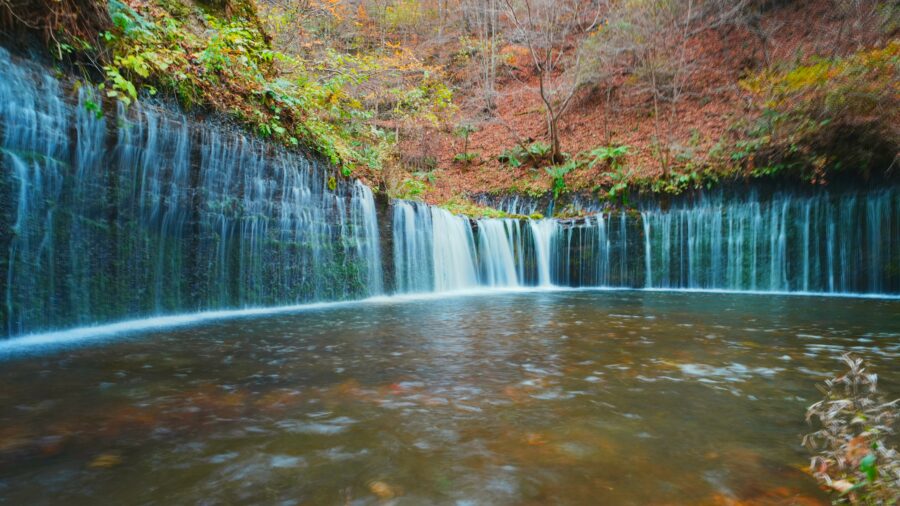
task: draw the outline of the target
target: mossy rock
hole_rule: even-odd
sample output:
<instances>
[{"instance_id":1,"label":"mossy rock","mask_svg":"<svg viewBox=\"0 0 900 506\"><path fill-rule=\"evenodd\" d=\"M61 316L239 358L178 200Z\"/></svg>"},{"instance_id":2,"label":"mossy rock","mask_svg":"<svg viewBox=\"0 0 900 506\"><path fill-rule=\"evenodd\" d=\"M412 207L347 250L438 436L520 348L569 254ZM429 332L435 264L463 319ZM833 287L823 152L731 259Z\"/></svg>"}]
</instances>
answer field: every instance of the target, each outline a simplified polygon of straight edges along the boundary
<instances>
[{"instance_id":1,"label":"mossy rock","mask_svg":"<svg viewBox=\"0 0 900 506\"><path fill-rule=\"evenodd\" d=\"M224 17L240 17L249 20L257 20L257 11L251 0L194 0L198 6L204 9L207 13ZM175 3L179 0L161 0Z\"/></svg>"}]
</instances>

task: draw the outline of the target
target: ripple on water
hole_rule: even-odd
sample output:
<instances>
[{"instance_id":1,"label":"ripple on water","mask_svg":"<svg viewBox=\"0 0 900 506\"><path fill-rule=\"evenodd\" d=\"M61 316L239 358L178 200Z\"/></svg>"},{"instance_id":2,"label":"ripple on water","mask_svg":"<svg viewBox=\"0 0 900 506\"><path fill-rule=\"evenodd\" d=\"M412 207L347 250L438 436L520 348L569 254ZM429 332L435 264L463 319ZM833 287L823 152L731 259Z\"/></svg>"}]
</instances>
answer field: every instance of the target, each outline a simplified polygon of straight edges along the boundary
<instances>
[{"instance_id":1,"label":"ripple on water","mask_svg":"<svg viewBox=\"0 0 900 506\"><path fill-rule=\"evenodd\" d=\"M739 363L734 363L721 367L717 367L705 364L697 364L690 363L686 364L679 364L678 367L682 373L689 376L698 377L708 380L713 380L717 379L729 382L740 382L745 381L755 376L773 377L778 373L785 370L783 368L749 367Z\"/></svg>"},{"instance_id":2,"label":"ripple on water","mask_svg":"<svg viewBox=\"0 0 900 506\"><path fill-rule=\"evenodd\" d=\"M348 429L350 425L355 424L357 420L347 417L338 417L336 418L319 422L306 422L298 420L282 420L276 423L277 427L283 430L294 433L325 435L332 435L341 433Z\"/></svg>"}]
</instances>

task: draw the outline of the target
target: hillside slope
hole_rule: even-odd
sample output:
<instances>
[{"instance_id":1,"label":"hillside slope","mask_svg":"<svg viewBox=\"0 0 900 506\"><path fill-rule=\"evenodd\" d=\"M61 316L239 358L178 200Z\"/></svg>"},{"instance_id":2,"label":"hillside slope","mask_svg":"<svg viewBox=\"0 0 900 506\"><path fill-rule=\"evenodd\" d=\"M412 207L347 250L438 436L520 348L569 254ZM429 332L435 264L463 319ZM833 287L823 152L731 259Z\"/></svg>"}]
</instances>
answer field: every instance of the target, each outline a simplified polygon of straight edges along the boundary
<instances>
[{"instance_id":1,"label":"hillside slope","mask_svg":"<svg viewBox=\"0 0 900 506\"><path fill-rule=\"evenodd\" d=\"M143 95L178 101L186 110L221 112L254 133L292 148L313 150L341 169L344 177L357 177L393 197L423 200L470 214L491 213L471 204L472 196L485 193L559 196L567 192L592 192L598 199L623 204L626 193L638 191L673 194L735 180L761 178L820 185L835 181L881 181L895 178L900 138L900 9L890 1L682 0L617 2L457 0L310 0L302 3L242 0L42 0L0 5L0 23L12 44L20 31L38 35L60 65L105 88L107 98L127 104ZM522 23L522 6L535 7L527 24Z\"/></svg>"},{"instance_id":2,"label":"hillside slope","mask_svg":"<svg viewBox=\"0 0 900 506\"><path fill-rule=\"evenodd\" d=\"M855 25L833 10L832 1L792 2L766 10L759 24L768 34L765 46L751 30L734 26L704 29L689 41L685 66L690 68L681 100L661 106L657 123L651 95L636 85L633 69L625 65L614 70L605 82L581 88L561 127L564 150L591 162L590 151L603 146L628 146L627 154L617 161L621 170L608 163L579 164L564 176L566 190L596 190L602 195L618 183L672 193L724 179L783 176L806 183L824 184L848 170L850 178L894 177L898 143L898 49L895 28L874 24ZM547 129L536 86L538 81L527 58L512 59L498 89L498 106L491 117L484 114L478 101L459 92L456 98L462 107L458 121L473 124L476 130L468 138L468 151L478 155L469 163L453 160L463 149L463 140L445 132L435 150L438 168L426 196L438 203L462 192L536 193L549 191L554 183L539 163L514 167L497 159L509 148L546 139ZM776 117L807 109L817 128L807 132L799 121ZM837 94L858 96L858 103L835 104ZM857 151L838 152L846 143L857 143ZM408 150L424 149L413 140L408 141ZM790 151L806 151L802 156L788 157ZM827 107L815 103L828 100Z\"/></svg>"}]
</instances>

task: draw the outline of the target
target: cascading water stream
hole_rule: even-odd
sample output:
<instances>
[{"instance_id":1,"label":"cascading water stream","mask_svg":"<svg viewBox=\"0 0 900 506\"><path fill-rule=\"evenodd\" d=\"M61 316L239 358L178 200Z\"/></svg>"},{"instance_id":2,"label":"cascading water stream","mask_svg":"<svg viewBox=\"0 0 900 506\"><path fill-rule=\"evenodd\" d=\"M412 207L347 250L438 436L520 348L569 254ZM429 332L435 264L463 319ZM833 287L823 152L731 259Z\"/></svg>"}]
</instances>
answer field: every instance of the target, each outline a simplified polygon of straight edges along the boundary
<instances>
[{"instance_id":1,"label":"cascading water stream","mask_svg":"<svg viewBox=\"0 0 900 506\"><path fill-rule=\"evenodd\" d=\"M475 245L471 226L466 218L454 215L444 209L432 208L431 217L433 230L434 286L435 291L448 291L474 288L479 285L476 267Z\"/></svg>"},{"instance_id":2,"label":"cascading water stream","mask_svg":"<svg viewBox=\"0 0 900 506\"><path fill-rule=\"evenodd\" d=\"M211 309L266 306L364 297L383 293L378 226L373 195L365 185L340 181L330 190L327 170L306 158L247 137L220 124L193 121L170 109L138 103L97 114L102 98L89 86L82 86L71 100L68 86L37 66L22 63L0 48L0 126L3 136L0 146L0 256L3 334L11 335L117 319Z\"/></svg>"},{"instance_id":3,"label":"cascading water stream","mask_svg":"<svg viewBox=\"0 0 900 506\"><path fill-rule=\"evenodd\" d=\"M383 294L383 271L379 240L379 228L375 205L374 196L369 188L357 180L353 185L351 204L351 220L353 224L355 244L353 245L361 258L365 260L365 270L360 278L360 282L367 290L370 296Z\"/></svg>"},{"instance_id":4,"label":"cascading water stream","mask_svg":"<svg viewBox=\"0 0 900 506\"><path fill-rule=\"evenodd\" d=\"M652 288L692 288L791 292L874 293L897 292L900 239L900 193L895 187L878 190L833 194L822 191L809 195L798 196L781 192L764 201L756 195L739 198L712 197L695 204L666 211L646 210L641 214L644 226L645 286Z\"/></svg>"},{"instance_id":5,"label":"cascading water stream","mask_svg":"<svg viewBox=\"0 0 900 506\"><path fill-rule=\"evenodd\" d=\"M396 291L400 293L416 293L429 292L433 290L434 262L433 255L433 234L430 208L422 203L402 201L395 201L394 206L392 223L395 284Z\"/></svg>"},{"instance_id":6,"label":"cascading water stream","mask_svg":"<svg viewBox=\"0 0 900 506\"><path fill-rule=\"evenodd\" d=\"M536 271L546 278L546 285L550 286L549 241L559 224L552 220L544 220L525 226L517 219L484 219L471 222L468 218L454 215L445 210L420 203L395 200L393 215L394 268L397 293L438 292L474 289L480 287L513 288L532 284ZM539 249L534 242L546 239L547 244L543 255L534 253ZM543 235L529 232L534 225L545 231Z\"/></svg>"},{"instance_id":7,"label":"cascading water stream","mask_svg":"<svg viewBox=\"0 0 900 506\"><path fill-rule=\"evenodd\" d=\"M520 285L519 273L514 254L515 247L514 236L517 224L517 220L483 220L479 222L478 233L478 249L481 261L481 279L484 285L495 287L516 287Z\"/></svg>"},{"instance_id":8,"label":"cascading water stream","mask_svg":"<svg viewBox=\"0 0 900 506\"><path fill-rule=\"evenodd\" d=\"M559 228L556 222L552 220L535 220L530 222L530 230L534 240L534 248L536 260L537 274L537 284L544 287L551 286L552 282L550 274L550 269L551 247L555 232Z\"/></svg>"}]
</instances>

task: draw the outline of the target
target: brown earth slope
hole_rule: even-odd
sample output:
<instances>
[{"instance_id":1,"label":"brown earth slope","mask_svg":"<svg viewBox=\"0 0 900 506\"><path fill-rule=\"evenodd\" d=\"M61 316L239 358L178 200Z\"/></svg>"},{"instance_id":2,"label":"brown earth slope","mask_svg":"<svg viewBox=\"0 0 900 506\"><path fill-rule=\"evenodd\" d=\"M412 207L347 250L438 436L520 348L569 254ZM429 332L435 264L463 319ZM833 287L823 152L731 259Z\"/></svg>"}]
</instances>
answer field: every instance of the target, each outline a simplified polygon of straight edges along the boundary
<instances>
[{"instance_id":1,"label":"brown earth slope","mask_svg":"<svg viewBox=\"0 0 900 506\"><path fill-rule=\"evenodd\" d=\"M766 12L761 22L762 30L771 35L764 48L759 38L748 30L731 27L707 30L691 39L687 50L690 72L684 98L672 108L666 104L659 122L654 121L654 108L649 94L632 91L631 76L624 72L615 76L608 99L606 89L581 89L573 106L561 122L563 150L573 154L610 144L629 146L631 151L626 160L629 176L634 179L651 179L663 176L664 169L652 140L661 137L671 139L670 148L681 162L688 160L695 166L703 166L715 144L741 136L732 127L742 119L754 117L760 110L758 99L741 87L740 80L769 68L808 62L817 57L840 57L868 47L882 45L892 37L865 26L848 26L847 20L835 14L830 1L793 2ZM492 116L484 113L476 86L464 87L472 72L459 68L456 102L461 106L456 123L472 123L477 129L468 139L468 152L479 155L469 163L453 160L463 149L463 141L448 128L407 136L400 150L405 153L431 154L438 161L423 199L436 204L463 195L485 192L545 192L551 188L551 179L540 166L513 168L496 160L499 154L517 143L545 139L547 131L537 87L537 79L527 59L515 47L504 49L518 57L510 58L499 85L498 107ZM609 183L609 168L599 163L592 168L582 167L565 176L568 189L589 189ZM665 134L660 135L658 122L664 124ZM679 168L676 160L668 169Z\"/></svg>"}]
</instances>

